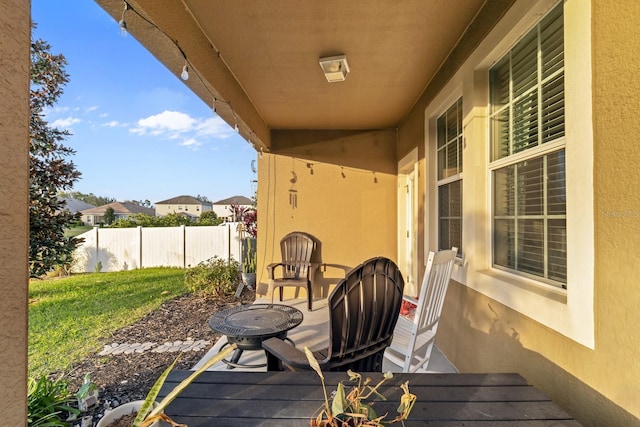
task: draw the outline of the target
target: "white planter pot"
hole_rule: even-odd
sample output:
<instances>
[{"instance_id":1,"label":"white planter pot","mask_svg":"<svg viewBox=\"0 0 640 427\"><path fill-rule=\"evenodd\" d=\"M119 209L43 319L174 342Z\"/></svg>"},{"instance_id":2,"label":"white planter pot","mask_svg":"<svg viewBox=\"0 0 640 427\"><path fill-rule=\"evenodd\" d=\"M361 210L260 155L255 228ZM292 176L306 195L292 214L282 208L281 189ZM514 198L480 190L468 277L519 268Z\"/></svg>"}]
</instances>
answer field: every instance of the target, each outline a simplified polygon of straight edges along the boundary
<instances>
[{"instance_id":1,"label":"white planter pot","mask_svg":"<svg viewBox=\"0 0 640 427\"><path fill-rule=\"evenodd\" d=\"M105 415L97 422L97 427L107 427L113 422L123 416L139 410L144 402L142 399L137 401L129 402L121 405L105 413ZM165 423L161 424L158 420L150 425L153 427L160 427ZM153 406L157 406L157 403Z\"/></svg>"}]
</instances>

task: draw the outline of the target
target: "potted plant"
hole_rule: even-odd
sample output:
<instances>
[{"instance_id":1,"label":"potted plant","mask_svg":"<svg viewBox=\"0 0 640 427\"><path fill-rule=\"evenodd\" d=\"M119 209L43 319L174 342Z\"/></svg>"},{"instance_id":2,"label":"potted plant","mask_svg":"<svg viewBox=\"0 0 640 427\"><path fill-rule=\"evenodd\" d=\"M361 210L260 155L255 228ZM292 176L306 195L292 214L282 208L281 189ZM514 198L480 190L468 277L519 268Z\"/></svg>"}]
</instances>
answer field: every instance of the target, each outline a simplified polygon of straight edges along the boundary
<instances>
[{"instance_id":1,"label":"potted plant","mask_svg":"<svg viewBox=\"0 0 640 427\"><path fill-rule=\"evenodd\" d=\"M381 426L398 422L404 424L416 400L416 396L410 393L408 387L408 381L401 385L403 392L398 410L398 415L390 420L386 420L387 413L379 417L374 410L373 404L366 401L372 396L383 400L387 400L379 391L383 383L392 378L393 374L389 371L383 375L383 379L375 385L370 385L371 378L363 379L361 374L350 370L346 371L350 381L355 383L347 394L343 382L338 383L337 389L334 393L331 405L329 401L323 375L317 360L306 346L304 350L310 365L320 377L323 389L325 402L316 415L311 419L310 426L315 427L336 427Z\"/></svg>"},{"instance_id":2,"label":"potted plant","mask_svg":"<svg viewBox=\"0 0 640 427\"><path fill-rule=\"evenodd\" d=\"M151 427L160 426L163 421L174 427L186 426L175 422L163 412L166 407L192 382L200 375L216 363L231 355L238 345L232 343L212 357L201 367L186 378L172 389L159 403L155 401L166 379L178 360L178 358L166 369L156 381L148 393L144 401L135 401L124 404L105 414L105 416L98 422L97 427ZM132 414L136 414L134 418ZM133 417L133 421L129 420Z\"/></svg>"},{"instance_id":3,"label":"potted plant","mask_svg":"<svg viewBox=\"0 0 640 427\"><path fill-rule=\"evenodd\" d=\"M256 282L256 269L257 265L256 252L252 247L252 239L250 238L245 239L246 245L246 251L245 258L243 264L242 279L244 284L250 289L254 289Z\"/></svg>"}]
</instances>

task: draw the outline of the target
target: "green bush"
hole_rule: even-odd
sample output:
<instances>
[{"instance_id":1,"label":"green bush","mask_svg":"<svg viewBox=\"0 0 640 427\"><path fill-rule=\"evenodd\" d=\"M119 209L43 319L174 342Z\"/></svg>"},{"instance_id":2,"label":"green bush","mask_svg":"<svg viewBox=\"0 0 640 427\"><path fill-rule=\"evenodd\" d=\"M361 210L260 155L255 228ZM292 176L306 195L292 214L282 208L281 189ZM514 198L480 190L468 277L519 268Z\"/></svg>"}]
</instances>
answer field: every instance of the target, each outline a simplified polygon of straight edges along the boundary
<instances>
[{"instance_id":1,"label":"green bush","mask_svg":"<svg viewBox=\"0 0 640 427\"><path fill-rule=\"evenodd\" d=\"M65 421L70 413L79 414L81 411L68 405L76 400L75 396L68 391L68 382L61 379L50 379L44 375L37 379L29 378L28 383L28 392L27 396L28 404L28 418L27 422L29 427L36 426L69 426Z\"/></svg>"},{"instance_id":2,"label":"green bush","mask_svg":"<svg viewBox=\"0 0 640 427\"><path fill-rule=\"evenodd\" d=\"M112 222L109 226L111 228L130 228L139 226L146 227L174 227L183 225L188 226L216 226L221 224L225 221L212 211L202 212L200 217L196 219L174 213L159 217L149 215L140 213L131 215L127 218L119 219Z\"/></svg>"},{"instance_id":3,"label":"green bush","mask_svg":"<svg viewBox=\"0 0 640 427\"><path fill-rule=\"evenodd\" d=\"M200 263L196 266L185 270L185 286L192 292L217 297L234 295L238 284L240 280L240 264L236 261L232 259L228 261L217 257L214 257L206 261Z\"/></svg>"}]
</instances>

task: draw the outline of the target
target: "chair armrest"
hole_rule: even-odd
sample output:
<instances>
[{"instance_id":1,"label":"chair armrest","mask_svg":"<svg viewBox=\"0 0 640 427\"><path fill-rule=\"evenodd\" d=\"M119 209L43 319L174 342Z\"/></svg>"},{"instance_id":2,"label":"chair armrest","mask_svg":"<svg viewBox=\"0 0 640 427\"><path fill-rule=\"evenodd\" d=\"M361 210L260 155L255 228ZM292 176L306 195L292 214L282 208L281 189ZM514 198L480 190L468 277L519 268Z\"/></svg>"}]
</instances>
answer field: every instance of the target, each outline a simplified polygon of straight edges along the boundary
<instances>
[{"instance_id":1,"label":"chair armrest","mask_svg":"<svg viewBox=\"0 0 640 427\"><path fill-rule=\"evenodd\" d=\"M321 265L320 263L309 263L309 275L312 280L315 274L315 273Z\"/></svg>"},{"instance_id":2,"label":"chair armrest","mask_svg":"<svg viewBox=\"0 0 640 427\"><path fill-rule=\"evenodd\" d=\"M280 360L286 365L291 368L296 369L310 370L311 368L304 352L296 348L284 341L278 338L271 338L262 342L263 349Z\"/></svg>"},{"instance_id":3,"label":"chair armrest","mask_svg":"<svg viewBox=\"0 0 640 427\"><path fill-rule=\"evenodd\" d=\"M267 267L269 279L273 279L275 278L274 274L275 268L279 266L283 266L283 264L281 263L270 263L269 265L268 263Z\"/></svg>"}]
</instances>

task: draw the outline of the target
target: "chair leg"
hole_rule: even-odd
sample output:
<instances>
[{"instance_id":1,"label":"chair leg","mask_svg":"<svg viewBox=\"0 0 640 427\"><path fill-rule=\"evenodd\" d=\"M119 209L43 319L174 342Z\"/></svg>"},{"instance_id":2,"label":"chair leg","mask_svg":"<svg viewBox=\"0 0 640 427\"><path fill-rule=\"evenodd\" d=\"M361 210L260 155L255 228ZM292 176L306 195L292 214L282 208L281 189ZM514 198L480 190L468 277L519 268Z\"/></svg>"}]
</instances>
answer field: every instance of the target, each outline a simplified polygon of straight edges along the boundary
<instances>
[{"instance_id":1,"label":"chair leg","mask_svg":"<svg viewBox=\"0 0 640 427\"><path fill-rule=\"evenodd\" d=\"M307 287L307 291L308 307L308 311L312 311L312 307L313 297L312 289L310 284L308 284Z\"/></svg>"},{"instance_id":2,"label":"chair leg","mask_svg":"<svg viewBox=\"0 0 640 427\"><path fill-rule=\"evenodd\" d=\"M285 287L281 286L279 288L279 296L281 303L283 300L283 288Z\"/></svg>"},{"instance_id":3,"label":"chair leg","mask_svg":"<svg viewBox=\"0 0 640 427\"><path fill-rule=\"evenodd\" d=\"M268 293L270 294L271 298L271 304L273 304L275 290L275 286L273 282L273 281L270 280L269 283L269 288Z\"/></svg>"}]
</instances>

